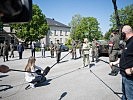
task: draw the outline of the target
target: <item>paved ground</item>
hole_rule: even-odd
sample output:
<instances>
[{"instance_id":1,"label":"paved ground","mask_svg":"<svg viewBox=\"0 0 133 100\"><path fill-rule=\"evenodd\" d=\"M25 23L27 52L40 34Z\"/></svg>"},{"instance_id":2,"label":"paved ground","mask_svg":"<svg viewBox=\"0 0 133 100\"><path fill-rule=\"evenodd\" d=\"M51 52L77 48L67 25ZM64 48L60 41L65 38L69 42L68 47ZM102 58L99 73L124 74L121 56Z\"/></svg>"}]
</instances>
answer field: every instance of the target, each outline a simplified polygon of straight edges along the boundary
<instances>
[{"instance_id":1,"label":"paved ground","mask_svg":"<svg viewBox=\"0 0 133 100\"><path fill-rule=\"evenodd\" d=\"M107 75L110 71L109 65L101 61L97 63L91 63L92 67L91 68L92 73L88 67L82 68L82 58L80 58L76 60L71 60L71 54L68 55L68 56L64 58L61 62L53 67L50 71L46 77L47 81L41 84L37 87L33 89L25 90L25 87L29 84L25 81L24 77L24 73L20 72L10 72L5 74L1 73L0 74L0 96L2 100L120 100L121 94L121 77L122 76L118 75L114 77ZM18 54L19 53L15 52L15 58L10 58L8 62L3 62L3 58L0 58L0 64L5 64L9 66L13 69L25 70L24 69L27 62L28 58L31 55L29 50L25 50L23 55L23 59L21 60L18 59ZM46 58L41 58L41 52L37 52L36 55L36 65L40 66L45 69L47 66L51 66L56 62L56 58L50 58L50 53L46 51ZM107 61L108 61L108 57L100 57L100 59ZM69 52L62 52L62 57L66 54Z\"/></svg>"}]
</instances>

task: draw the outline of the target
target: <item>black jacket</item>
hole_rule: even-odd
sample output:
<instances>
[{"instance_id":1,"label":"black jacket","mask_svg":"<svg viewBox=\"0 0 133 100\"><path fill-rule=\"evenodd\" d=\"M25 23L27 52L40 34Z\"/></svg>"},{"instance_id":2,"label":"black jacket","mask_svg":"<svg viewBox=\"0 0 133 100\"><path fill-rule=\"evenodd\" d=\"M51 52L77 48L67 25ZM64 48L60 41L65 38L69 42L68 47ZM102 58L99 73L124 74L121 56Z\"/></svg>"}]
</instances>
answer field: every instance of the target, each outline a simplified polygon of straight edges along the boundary
<instances>
[{"instance_id":1,"label":"black jacket","mask_svg":"<svg viewBox=\"0 0 133 100\"><path fill-rule=\"evenodd\" d=\"M125 49L124 49L120 59L120 68L125 70L125 69L133 67L133 36L127 40L126 43ZM132 76L126 75L126 73L125 72L121 70L120 73L123 75L121 76L129 77L133 77L133 74Z\"/></svg>"}]
</instances>

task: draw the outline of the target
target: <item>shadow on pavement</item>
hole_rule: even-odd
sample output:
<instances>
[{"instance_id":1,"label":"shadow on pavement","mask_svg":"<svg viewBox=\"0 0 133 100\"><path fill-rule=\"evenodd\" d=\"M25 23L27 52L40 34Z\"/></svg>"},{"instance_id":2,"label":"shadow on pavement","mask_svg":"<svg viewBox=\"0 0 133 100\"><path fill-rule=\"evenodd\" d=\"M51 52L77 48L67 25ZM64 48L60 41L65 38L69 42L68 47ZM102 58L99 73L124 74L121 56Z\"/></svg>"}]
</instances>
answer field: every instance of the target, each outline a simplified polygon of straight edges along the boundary
<instances>
[{"instance_id":1,"label":"shadow on pavement","mask_svg":"<svg viewBox=\"0 0 133 100\"><path fill-rule=\"evenodd\" d=\"M0 89L0 93L1 91L5 91L14 87L10 85L0 85L0 88L2 87L2 89ZM3 88L4 87L4 88Z\"/></svg>"},{"instance_id":2,"label":"shadow on pavement","mask_svg":"<svg viewBox=\"0 0 133 100\"><path fill-rule=\"evenodd\" d=\"M67 92L63 92L59 99L57 100L62 100L67 94Z\"/></svg>"},{"instance_id":3,"label":"shadow on pavement","mask_svg":"<svg viewBox=\"0 0 133 100\"><path fill-rule=\"evenodd\" d=\"M94 62L93 64L90 64L90 68L94 66L95 66Z\"/></svg>"},{"instance_id":4,"label":"shadow on pavement","mask_svg":"<svg viewBox=\"0 0 133 100\"><path fill-rule=\"evenodd\" d=\"M0 75L0 78L6 77L10 75Z\"/></svg>"},{"instance_id":5,"label":"shadow on pavement","mask_svg":"<svg viewBox=\"0 0 133 100\"><path fill-rule=\"evenodd\" d=\"M68 62L70 60L67 60L63 61L58 62L60 63Z\"/></svg>"},{"instance_id":6,"label":"shadow on pavement","mask_svg":"<svg viewBox=\"0 0 133 100\"><path fill-rule=\"evenodd\" d=\"M45 81L40 83L36 84L36 87L39 87L49 85L50 83L49 82L53 79L49 79Z\"/></svg>"},{"instance_id":7,"label":"shadow on pavement","mask_svg":"<svg viewBox=\"0 0 133 100\"><path fill-rule=\"evenodd\" d=\"M69 72L59 75L53 76L51 77L55 77L51 80L59 78L66 75L79 70L82 68L78 68L78 69L73 70Z\"/></svg>"}]
</instances>

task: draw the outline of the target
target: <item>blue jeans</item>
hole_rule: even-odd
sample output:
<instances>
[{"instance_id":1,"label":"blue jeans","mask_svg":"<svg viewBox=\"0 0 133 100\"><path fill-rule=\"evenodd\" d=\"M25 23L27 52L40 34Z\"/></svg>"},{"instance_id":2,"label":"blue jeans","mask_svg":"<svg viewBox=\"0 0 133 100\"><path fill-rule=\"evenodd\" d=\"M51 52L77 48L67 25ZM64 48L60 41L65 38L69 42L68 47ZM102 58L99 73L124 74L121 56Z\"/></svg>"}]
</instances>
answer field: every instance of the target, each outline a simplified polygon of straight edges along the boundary
<instances>
[{"instance_id":1,"label":"blue jeans","mask_svg":"<svg viewBox=\"0 0 133 100\"><path fill-rule=\"evenodd\" d=\"M41 49L42 55L42 57L45 57L45 50L43 49Z\"/></svg>"},{"instance_id":2,"label":"blue jeans","mask_svg":"<svg viewBox=\"0 0 133 100\"><path fill-rule=\"evenodd\" d=\"M123 95L122 96L122 100L133 100L133 78L130 78L130 79L122 76L122 89Z\"/></svg>"}]
</instances>

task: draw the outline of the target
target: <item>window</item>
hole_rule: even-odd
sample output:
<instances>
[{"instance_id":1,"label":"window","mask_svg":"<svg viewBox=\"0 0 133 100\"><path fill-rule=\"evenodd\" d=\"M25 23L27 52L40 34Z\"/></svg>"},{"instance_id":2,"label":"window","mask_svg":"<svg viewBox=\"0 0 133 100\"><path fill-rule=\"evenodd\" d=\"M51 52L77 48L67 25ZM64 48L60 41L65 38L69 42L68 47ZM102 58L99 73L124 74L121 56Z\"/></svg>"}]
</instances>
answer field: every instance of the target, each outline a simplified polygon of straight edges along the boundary
<instances>
[{"instance_id":1,"label":"window","mask_svg":"<svg viewBox=\"0 0 133 100\"><path fill-rule=\"evenodd\" d=\"M54 35L57 36L57 32L58 31L54 30Z\"/></svg>"},{"instance_id":2,"label":"window","mask_svg":"<svg viewBox=\"0 0 133 100\"><path fill-rule=\"evenodd\" d=\"M67 40L69 39L65 38L65 42L67 42Z\"/></svg>"},{"instance_id":3,"label":"window","mask_svg":"<svg viewBox=\"0 0 133 100\"><path fill-rule=\"evenodd\" d=\"M61 29L60 32L60 36L63 36L63 33Z\"/></svg>"},{"instance_id":4,"label":"window","mask_svg":"<svg viewBox=\"0 0 133 100\"><path fill-rule=\"evenodd\" d=\"M65 36L68 36L67 30L65 33Z\"/></svg>"},{"instance_id":5,"label":"window","mask_svg":"<svg viewBox=\"0 0 133 100\"><path fill-rule=\"evenodd\" d=\"M60 43L63 43L62 38L60 38Z\"/></svg>"}]
</instances>

